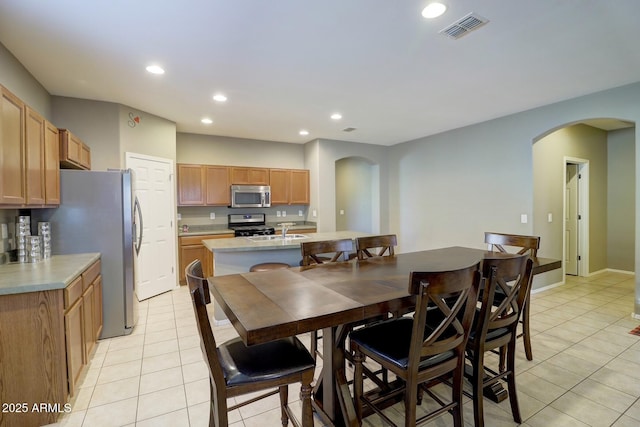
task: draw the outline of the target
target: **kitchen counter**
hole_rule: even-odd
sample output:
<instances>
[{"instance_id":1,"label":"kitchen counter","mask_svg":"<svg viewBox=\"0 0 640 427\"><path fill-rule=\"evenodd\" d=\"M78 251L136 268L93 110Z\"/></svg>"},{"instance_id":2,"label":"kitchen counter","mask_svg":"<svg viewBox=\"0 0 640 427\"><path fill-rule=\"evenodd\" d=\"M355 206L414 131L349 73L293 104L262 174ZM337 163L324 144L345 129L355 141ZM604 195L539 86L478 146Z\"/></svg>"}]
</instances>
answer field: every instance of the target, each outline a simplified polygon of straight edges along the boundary
<instances>
[{"instance_id":1,"label":"kitchen counter","mask_svg":"<svg viewBox=\"0 0 640 427\"><path fill-rule=\"evenodd\" d=\"M7 295L49 290L62 289L68 285L92 264L100 258L100 253L83 253L85 254L57 255L36 263L13 263L0 266L0 295Z\"/></svg>"},{"instance_id":2,"label":"kitchen counter","mask_svg":"<svg viewBox=\"0 0 640 427\"><path fill-rule=\"evenodd\" d=\"M299 249L302 242L320 241L327 240L343 239L347 238L354 239L358 237L368 236L370 233L357 232L353 231L339 231L337 232L305 233L308 238L302 239L292 239L258 242L252 241L245 237L240 237L232 239L217 239L203 240L204 245L215 254L222 252L262 251L292 249ZM295 227L289 229L288 234L295 234Z\"/></svg>"}]
</instances>

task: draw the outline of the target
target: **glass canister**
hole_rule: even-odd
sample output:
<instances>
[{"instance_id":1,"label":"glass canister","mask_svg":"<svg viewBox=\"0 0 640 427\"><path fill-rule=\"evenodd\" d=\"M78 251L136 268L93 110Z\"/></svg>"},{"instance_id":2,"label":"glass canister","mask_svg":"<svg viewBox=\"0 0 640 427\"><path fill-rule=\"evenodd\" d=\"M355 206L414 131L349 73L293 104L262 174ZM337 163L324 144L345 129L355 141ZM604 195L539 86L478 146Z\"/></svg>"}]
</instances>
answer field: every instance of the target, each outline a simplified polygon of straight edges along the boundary
<instances>
[{"instance_id":1,"label":"glass canister","mask_svg":"<svg viewBox=\"0 0 640 427\"><path fill-rule=\"evenodd\" d=\"M49 222L38 222L38 235L42 237L42 259L46 259L51 257L51 226Z\"/></svg>"}]
</instances>

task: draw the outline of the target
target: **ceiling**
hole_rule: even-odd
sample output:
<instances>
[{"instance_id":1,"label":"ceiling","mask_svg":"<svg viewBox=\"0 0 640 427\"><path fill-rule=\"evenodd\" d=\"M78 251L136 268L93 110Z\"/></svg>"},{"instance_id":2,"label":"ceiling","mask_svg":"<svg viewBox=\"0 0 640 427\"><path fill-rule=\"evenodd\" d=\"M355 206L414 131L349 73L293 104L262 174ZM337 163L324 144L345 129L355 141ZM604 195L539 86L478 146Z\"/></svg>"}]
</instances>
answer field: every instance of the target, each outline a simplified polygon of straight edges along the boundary
<instances>
[{"instance_id":1,"label":"ceiling","mask_svg":"<svg viewBox=\"0 0 640 427\"><path fill-rule=\"evenodd\" d=\"M547 0L525 1L485 0L442 0L449 8L443 16L428 21L419 14L428 0L185 0L181 1L131 0L88 1L84 0L1 0L0 5L0 40L51 94L119 103L173 121L178 131L302 144L317 138L391 145L640 80L640 47L637 30L640 19L640 0ZM473 11L490 22L454 41L438 32ZM151 75L144 70L152 62L166 69L165 75ZM227 95L228 101L220 104L211 98L218 91ZM205 115L214 121L209 126L199 122ZM337 111L344 117L337 122L329 117ZM302 128L310 133L304 136L297 134Z\"/></svg>"}]
</instances>

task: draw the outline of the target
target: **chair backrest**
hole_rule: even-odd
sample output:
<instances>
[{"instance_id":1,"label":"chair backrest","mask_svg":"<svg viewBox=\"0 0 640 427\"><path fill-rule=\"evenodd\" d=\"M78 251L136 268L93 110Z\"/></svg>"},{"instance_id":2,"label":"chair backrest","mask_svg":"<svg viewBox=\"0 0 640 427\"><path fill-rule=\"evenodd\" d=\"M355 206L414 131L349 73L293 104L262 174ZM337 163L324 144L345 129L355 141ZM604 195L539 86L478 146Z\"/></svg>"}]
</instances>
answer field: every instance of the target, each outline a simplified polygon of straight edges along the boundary
<instances>
[{"instance_id":1,"label":"chair backrest","mask_svg":"<svg viewBox=\"0 0 640 427\"><path fill-rule=\"evenodd\" d=\"M335 262L340 261L341 255L345 261L348 260L349 253L353 251L353 241L350 239L340 239L338 240L333 240L310 242L304 242L301 244L302 262L303 267L313 264L321 264L327 262ZM319 255L324 254L333 254L329 261L322 259Z\"/></svg>"},{"instance_id":2,"label":"chair backrest","mask_svg":"<svg viewBox=\"0 0 640 427\"><path fill-rule=\"evenodd\" d=\"M485 232L485 241L489 246L489 251L508 252L504 247L507 246L521 248L517 253L522 254L528 253L530 256L535 258L537 255L537 251L540 246L540 236L533 236L509 234L490 232Z\"/></svg>"},{"instance_id":3,"label":"chair backrest","mask_svg":"<svg viewBox=\"0 0 640 427\"><path fill-rule=\"evenodd\" d=\"M210 301L208 282L202 273L202 269L200 260L195 260L186 267L185 272L186 279L191 295L198 330L201 340L201 347L205 361L208 365L212 388L212 393L216 394L218 398L226 402L226 383L223 372L218 357L217 347L206 306Z\"/></svg>"},{"instance_id":4,"label":"chair backrest","mask_svg":"<svg viewBox=\"0 0 640 427\"><path fill-rule=\"evenodd\" d=\"M523 305L529 292L532 280L533 262L529 254L515 254L511 257L484 257L483 262L483 270L484 286L481 299L481 305L476 317L476 328L473 335L481 341L485 341L487 336L493 331L504 328L515 337L517 324L522 312ZM500 337L506 334L495 334Z\"/></svg>"},{"instance_id":5,"label":"chair backrest","mask_svg":"<svg viewBox=\"0 0 640 427\"><path fill-rule=\"evenodd\" d=\"M356 239L356 250L358 259L362 260L366 258L377 256L389 256L395 256L394 247L397 246L397 238L395 234L391 234L389 235L384 235L360 237Z\"/></svg>"},{"instance_id":6,"label":"chair backrest","mask_svg":"<svg viewBox=\"0 0 640 427\"><path fill-rule=\"evenodd\" d=\"M471 266L457 270L441 272L412 272L409 285L409 292L417 297L417 302L413 325L408 369L417 371L420 362L422 358L452 350L458 357L458 363L462 364L464 360L464 351L471 328L477 300L478 291L481 281L480 262ZM424 335L428 324L429 333Z\"/></svg>"}]
</instances>

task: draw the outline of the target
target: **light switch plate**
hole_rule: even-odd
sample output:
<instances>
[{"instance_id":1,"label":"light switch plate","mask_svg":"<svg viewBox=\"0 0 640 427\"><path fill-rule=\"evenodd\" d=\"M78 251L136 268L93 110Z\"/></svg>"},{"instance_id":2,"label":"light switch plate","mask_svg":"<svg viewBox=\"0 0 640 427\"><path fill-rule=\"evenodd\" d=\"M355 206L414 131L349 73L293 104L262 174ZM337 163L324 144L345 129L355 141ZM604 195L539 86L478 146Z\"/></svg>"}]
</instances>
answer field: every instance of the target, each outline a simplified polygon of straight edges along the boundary
<instances>
[{"instance_id":1,"label":"light switch plate","mask_svg":"<svg viewBox=\"0 0 640 427\"><path fill-rule=\"evenodd\" d=\"M552 213L548 213L548 221L550 224L553 220L553 218Z\"/></svg>"},{"instance_id":2,"label":"light switch plate","mask_svg":"<svg viewBox=\"0 0 640 427\"><path fill-rule=\"evenodd\" d=\"M303 211L301 210L298 211L298 216L301 217L303 216Z\"/></svg>"},{"instance_id":3,"label":"light switch plate","mask_svg":"<svg viewBox=\"0 0 640 427\"><path fill-rule=\"evenodd\" d=\"M521 223L525 224L529 221L528 220L527 214L521 214L521 218L520 216Z\"/></svg>"},{"instance_id":4,"label":"light switch plate","mask_svg":"<svg viewBox=\"0 0 640 427\"><path fill-rule=\"evenodd\" d=\"M317 217L317 211L314 209L312 212L312 216L315 217Z\"/></svg>"},{"instance_id":5,"label":"light switch plate","mask_svg":"<svg viewBox=\"0 0 640 427\"><path fill-rule=\"evenodd\" d=\"M283 210L282 213L282 217L286 217L287 213L287 212Z\"/></svg>"},{"instance_id":6,"label":"light switch plate","mask_svg":"<svg viewBox=\"0 0 640 427\"><path fill-rule=\"evenodd\" d=\"M281 217L282 216L281 211L276 211L276 215L277 217Z\"/></svg>"},{"instance_id":7,"label":"light switch plate","mask_svg":"<svg viewBox=\"0 0 640 427\"><path fill-rule=\"evenodd\" d=\"M210 214L210 218L211 220L215 219L216 215L215 216L215 212L211 212Z\"/></svg>"}]
</instances>

